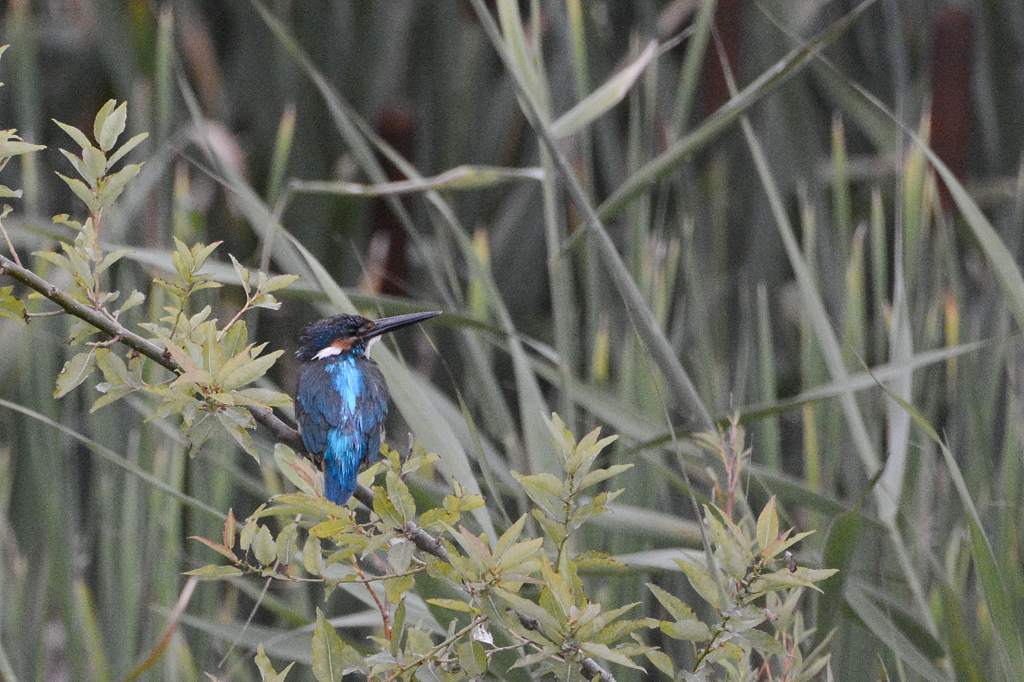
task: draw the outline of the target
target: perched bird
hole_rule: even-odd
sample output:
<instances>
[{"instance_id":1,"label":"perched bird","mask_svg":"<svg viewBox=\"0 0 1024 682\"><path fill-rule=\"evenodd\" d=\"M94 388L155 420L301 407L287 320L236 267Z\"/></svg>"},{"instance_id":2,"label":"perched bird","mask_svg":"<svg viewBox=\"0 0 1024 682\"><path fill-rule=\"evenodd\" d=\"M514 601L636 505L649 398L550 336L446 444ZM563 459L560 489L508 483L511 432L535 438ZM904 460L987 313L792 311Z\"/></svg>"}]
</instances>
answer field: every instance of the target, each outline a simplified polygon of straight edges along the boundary
<instances>
[{"instance_id":1,"label":"perched bird","mask_svg":"<svg viewBox=\"0 0 1024 682\"><path fill-rule=\"evenodd\" d=\"M438 310L372 320L356 315L337 315L309 324L302 330L296 355L303 364L299 376L296 404L296 413L303 442L307 450L323 468L325 496L336 504L345 504L356 488L358 471L363 464L377 459L383 434L383 425L388 409L388 391L379 367L369 356L372 345L385 333L441 315Z\"/></svg>"}]
</instances>

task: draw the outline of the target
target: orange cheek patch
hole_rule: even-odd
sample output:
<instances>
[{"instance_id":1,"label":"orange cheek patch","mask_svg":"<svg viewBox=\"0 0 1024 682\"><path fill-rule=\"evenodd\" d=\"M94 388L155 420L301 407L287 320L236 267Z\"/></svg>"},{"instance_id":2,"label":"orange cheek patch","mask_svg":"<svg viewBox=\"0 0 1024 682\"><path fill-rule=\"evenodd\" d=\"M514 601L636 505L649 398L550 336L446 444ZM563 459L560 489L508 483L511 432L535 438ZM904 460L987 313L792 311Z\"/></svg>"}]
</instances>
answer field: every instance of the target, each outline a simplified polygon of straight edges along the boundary
<instances>
[{"instance_id":1,"label":"orange cheek patch","mask_svg":"<svg viewBox=\"0 0 1024 682\"><path fill-rule=\"evenodd\" d=\"M352 346L352 339L337 339L331 343L331 347L339 349L339 351L345 351L349 350Z\"/></svg>"}]
</instances>

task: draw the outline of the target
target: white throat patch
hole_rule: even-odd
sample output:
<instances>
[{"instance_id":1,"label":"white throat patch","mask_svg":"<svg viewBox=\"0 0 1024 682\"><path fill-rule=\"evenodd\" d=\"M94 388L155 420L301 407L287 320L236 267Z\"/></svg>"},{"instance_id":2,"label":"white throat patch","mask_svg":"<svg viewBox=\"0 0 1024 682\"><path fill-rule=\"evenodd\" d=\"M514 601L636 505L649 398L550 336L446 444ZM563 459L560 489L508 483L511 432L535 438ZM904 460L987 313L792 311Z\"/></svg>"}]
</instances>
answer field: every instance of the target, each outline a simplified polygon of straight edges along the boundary
<instances>
[{"instance_id":1,"label":"white throat patch","mask_svg":"<svg viewBox=\"0 0 1024 682\"><path fill-rule=\"evenodd\" d=\"M327 346L319 351L314 357L314 359L323 359L328 357L335 356L341 354L342 350L341 348L334 346Z\"/></svg>"},{"instance_id":2,"label":"white throat patch","mask_svg":"<svg viewBox=\"0 0 1024 682\"><path fill-rule=\"evenodd\" d=\"M368 358L373 347L381 338L380 336L375 336L370 339L367 343L365 349L365 354Z\"/></svg>"}]
</instances>

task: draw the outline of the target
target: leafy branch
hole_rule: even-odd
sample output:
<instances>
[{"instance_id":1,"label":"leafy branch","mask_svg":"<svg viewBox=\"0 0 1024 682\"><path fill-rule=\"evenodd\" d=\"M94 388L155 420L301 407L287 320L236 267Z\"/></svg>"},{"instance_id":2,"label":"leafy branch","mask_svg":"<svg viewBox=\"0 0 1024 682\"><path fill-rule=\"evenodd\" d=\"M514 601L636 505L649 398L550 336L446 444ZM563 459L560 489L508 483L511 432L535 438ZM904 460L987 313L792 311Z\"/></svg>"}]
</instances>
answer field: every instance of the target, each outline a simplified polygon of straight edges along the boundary
<instances>
[{"instance_id":1,"label":"leafy branch","mask_svg":"<svg viewBox=\"0 0 1024 682\"><path fill-rule=\"evenodd\" d=\"M0 254L0 275L7 275L54 302L69 314L90 324L109 338L152 360L177 376L187 372L170 351L132 331L120 322L77 300L51 283ZM268 408L247 407L254 419L271 433L274 439L305 455L301 438L297 430ZM451 555L445 544L437 537L422 528L414 520L406 520L396 526L396 530L422 551L446 563L450 563ZM584 657L580 663L584 675L589 679L614 680L614 676L591 657ZM380 508L380 498L364 485L360 485L353 497L370 510ZM255 572L257 567L248 567Z\"/></svg>"}]
</instances>

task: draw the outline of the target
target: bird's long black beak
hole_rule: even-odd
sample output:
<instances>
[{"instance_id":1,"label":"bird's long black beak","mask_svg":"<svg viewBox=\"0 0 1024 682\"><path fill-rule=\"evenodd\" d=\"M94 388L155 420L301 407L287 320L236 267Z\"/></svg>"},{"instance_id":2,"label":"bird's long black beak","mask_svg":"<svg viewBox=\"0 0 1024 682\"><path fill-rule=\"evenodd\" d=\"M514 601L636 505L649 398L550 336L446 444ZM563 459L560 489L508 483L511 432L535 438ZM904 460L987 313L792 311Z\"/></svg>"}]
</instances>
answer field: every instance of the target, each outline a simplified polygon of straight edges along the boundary
<instances>
[{"instance_id":1,"label":"bird's long black beak","mask_svg":"<svg viewBox=\"0 0 1024 682\"><path fill-rule=\"evenodd\" d=\"M418 323L437 316L441 315L441 311L427 311L393 316L379 319L373 322L373 327L367 332L362 337L367 340L398 329L407 326Z\"/></svg>"}]
</instances>

